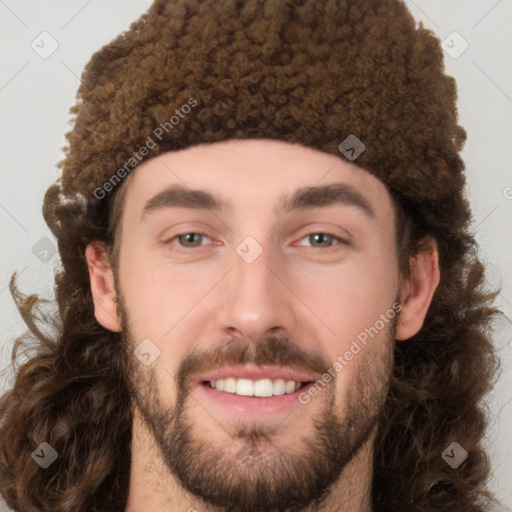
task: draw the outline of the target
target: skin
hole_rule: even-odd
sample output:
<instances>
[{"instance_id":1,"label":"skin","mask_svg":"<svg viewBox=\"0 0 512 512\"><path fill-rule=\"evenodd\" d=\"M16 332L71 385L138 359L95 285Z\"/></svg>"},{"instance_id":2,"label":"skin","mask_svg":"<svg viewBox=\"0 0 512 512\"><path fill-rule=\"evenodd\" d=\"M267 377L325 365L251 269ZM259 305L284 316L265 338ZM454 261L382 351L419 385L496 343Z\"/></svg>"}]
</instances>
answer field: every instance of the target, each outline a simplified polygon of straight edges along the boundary
<instances>
[{"instance_id":1,"label":"skin","mask_svg":"<svg viewBox=\"0 0 512 512\"><path fill-rule=\"evenodd\" d=\"M217 472L209 477L246 486L253 474L265 479L265 467L284 473L284 459L298 466L292 454L314 458L307 441L315 439L315 420L333 416L343 430L353 421L369 428L359 448L349 451L332 486L322 494L322 500L294 510L367 512L373 510L370 498L375 424L387 390L394 339L408 339L420 330L439 280L438 257L435 242L431 241L431 250L410 259L411 277L400 282L391 196L383 183L368 172L333 155L275 140L230 140L163 154L140 165L127 179L117 270L100 244L92 242L86 250L96 318L107 329L123 333L134 412L131 473L127 512L151 511L206 511L229 510L203 501L176 476L169 453L176 441L178 401L184 397L182 427L190 436L190 447L199 447L197 465L216 464ZM254 357L270 335L290 342L307 368L313 356L330 366L349 350L354 339L390 309L398 296L402 300L400 314L368 342L307 405L295 404L288 416L277 415L263 418L236 416L206 399L185 373L186 395L180 395L178 375L187 356L196 351L204 362L222 346L244 347ZM361 193L375 212L372 218L354 205L340 204L279 213L279 198L302 187L346 183ZM142 217L145 202L173 183L205 189L231 203L230 211L159 208ZM148 367L133 356L133 348L149 337L161 353ZM235 250L248 235L254 238L264 251L249 264ZM195 238L198 247L177 234L206 232L208 236ZM315 238L313 233L332 233L349 243ZM330 452L326 451L318 462L328 467ZM149 419L162 421L160 430L151 427ZM289 472L299 478L299 466ZM345 435L348 444L357 440Z\"/></svg>"}]
</instances>

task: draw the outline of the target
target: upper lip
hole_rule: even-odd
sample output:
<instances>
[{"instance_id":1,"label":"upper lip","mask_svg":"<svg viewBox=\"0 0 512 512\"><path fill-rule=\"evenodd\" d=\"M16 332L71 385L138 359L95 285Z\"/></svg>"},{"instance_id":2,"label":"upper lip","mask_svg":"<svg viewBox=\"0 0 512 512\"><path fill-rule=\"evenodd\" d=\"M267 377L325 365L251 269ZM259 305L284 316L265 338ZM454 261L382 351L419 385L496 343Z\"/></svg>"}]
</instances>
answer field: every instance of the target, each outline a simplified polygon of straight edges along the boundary
<instances>
[{"instance_id":1,"label":"upper lip","mask_svg":"<svg viewBox=\"0 0 512 512\"><path fill-rule=\"evenodd\" d=\"M298 382L309 382L317 379L311 374L293 369L289 367L245 365L243 366L235 366L223 367L209 372L202 375L196 379L197 383L205 381L212 381L232 377L238 379L246 379L253 380L270 379L274 380L280 378L286 380L290 380Z\"/></svg>"}]
</instances>

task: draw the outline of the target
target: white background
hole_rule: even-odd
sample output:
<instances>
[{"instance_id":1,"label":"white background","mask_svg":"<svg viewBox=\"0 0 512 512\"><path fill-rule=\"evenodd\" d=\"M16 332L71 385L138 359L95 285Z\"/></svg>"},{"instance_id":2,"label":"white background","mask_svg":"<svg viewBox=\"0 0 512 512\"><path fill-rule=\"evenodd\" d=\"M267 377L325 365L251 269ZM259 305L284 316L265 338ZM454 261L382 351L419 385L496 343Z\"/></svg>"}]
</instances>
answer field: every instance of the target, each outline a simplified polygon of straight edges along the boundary
<instances>
[{"instance_id":1,"label":"white background","mask_svg":"<svg viewBox=\"0 0 512 512\"><path fill-rule=\"evenodd\" d=\"M54 240L42 217L41 206L45 190L60 176L55 164L63 157L60 149L65 143L64 135L69 129L69 109L74 103L81 72L93 53L124 30L150 6L150 0L0 0L0 42L3 60L0 72L0 237L1 257L0 280L0 370L8 366L13 339L24 331L24 327L8 290L8 282L14 271L20 272L19 285L25 293L39 293L50 300L53 296L53 272L59 255L44 263L35 256L32 249L44 237ZM497 304L508 316L496 324L496 341L502 361L502 373L495 391L489 397L491 428L488 433L488 444L493 466L492 489L503 503L512 509L512 426L512 249L512 68L510 64L512 45L512 0L405 0L413 16L442 40L453 41L454 50L461 49L459 37L450 35L456 30L469 45L468 49L456 59L445 54L446 73L457 79L459 121L469 134L462 156L466 164L468 179L468 195L474 214L474 229L484 259L489 265L489 284L503 286ZM43 60L30 46L44 30L58 42L58 49L49 57ZM8 388L12 381L12 374L0 374L0 393Z\"/></svg>"}]
</instances>

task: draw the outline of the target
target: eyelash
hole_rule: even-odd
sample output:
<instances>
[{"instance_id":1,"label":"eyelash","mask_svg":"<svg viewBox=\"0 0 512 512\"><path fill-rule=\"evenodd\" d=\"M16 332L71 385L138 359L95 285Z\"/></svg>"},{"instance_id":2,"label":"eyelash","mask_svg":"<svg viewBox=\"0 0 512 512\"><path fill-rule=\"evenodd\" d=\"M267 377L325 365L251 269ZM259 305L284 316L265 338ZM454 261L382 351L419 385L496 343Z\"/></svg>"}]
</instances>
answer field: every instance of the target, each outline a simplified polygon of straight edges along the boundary
<instances>
[{"instance_id":1,"label":"eyelash","mask_svg":"<svg viewBox=\"0 0 512 512\"><path fill-rule=\"evenodd\" d=\"M333 233L325 231L317 231L308 233L299 240L301 240L312 235L321 234L326 236L331 237L340 243L325 248L319 247L313 249L323 249L326 253L335 250L340 245L347 245L348 243L343 239ZM177 234L171 238L164 241L164 244L171 244L173 240L178 239L183 236L191 234L197 235L204 236L211 238L207 233L198 231L190 231ZM196 247L180 247L181 250L195 249L201 247L201 245Z\"/></svg>"}]
</instances>

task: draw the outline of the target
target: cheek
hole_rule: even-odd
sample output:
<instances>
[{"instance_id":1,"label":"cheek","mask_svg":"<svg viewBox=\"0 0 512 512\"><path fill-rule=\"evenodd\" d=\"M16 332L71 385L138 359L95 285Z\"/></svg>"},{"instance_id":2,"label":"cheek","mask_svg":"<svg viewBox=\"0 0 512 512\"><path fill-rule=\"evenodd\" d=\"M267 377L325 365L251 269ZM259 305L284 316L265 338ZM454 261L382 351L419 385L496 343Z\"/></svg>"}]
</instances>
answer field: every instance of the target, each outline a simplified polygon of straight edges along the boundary
<instances>
[{"instance_id":1,"label":"cheek","mask_svg":"<svg viewBox=\"0 0 512 512\"><path fill-rule=\"evenodd\" d=\"M308 274L302 274L301 279L296 281L297 293L316 316L310 321L318 326L314 328L322 345L322 351L332 365L336 365L331 371L336 374L336 386L340 394L344 395L353 381L357 369L370 359L378 362L384 359L385 351L389 349L389 332L397 313L393 306L398 288L398 273L393 248L389 247L387 252L383 250L368 251L351 260L350 264L333 267L318 267Z\"/></svg>"},{"instance_id":2,"label":"cheek","mask_svg":"<svg viewBox=\"0 0 512 512\"><path fill-rule=\"evenodd\" d=\"M124 285L122 289L124 306L130 322L130 341L129 356L134 369L132 385L142 393L147 392L146 400L166 410L172 409L176 405L177 393L176 384L173 377L177 371L179 363L184 359L186 348L180 340L178 334L180 326L179 322L186 312L178 305L183 303L171 294L173 289L144 266L132 266L130 261L126 258L124 272Z\"/></svg>"},{"instance_id":3,"label":"cheek","mask_svg":"<svg viewBox=\"0 0 512 512\"><path fill-rule=\"evenodd\" d=\"M374 324L376 320L392 306L398 289L398 274L393 257L385 256L377 251L355 256L348 263L335 266L323 266L318 265L305 272L301 272L294 285L297 294L326 325L336 338L340 344L346 343L347 337L354 337L361 331Z\"/></svg>"},{"instance_id":4,"label":"cheek","mask_svg":"<svg viewBox=\"0 0 512 512\"><path fill-rule=\"evenodd\" d=\"M152 332L158 332L160 337L173 325L173 317L183 302L182 287L180 283L181 273L172 271L160 262L156 262L154 257L150 251L143 251L141 245L127 241L120 259L119 276L122 292L126 306L130 313L130 319L135 327Z\"/></svg>"},{"instance_id":5,"label":"cheek","mask_svg":"<svg viewBox=\"0 0 512 512\"><path fill-rule=\"evenodd\" d=\"M151 255L134 246L130 251L128 247L120 261L119 276L121 291L126 310L129 316L134 346L149 338L158 348L160 353L154 364L165 368L173 373L190 348L184 341L199 326L204 325L195 321L197 315L203 312L201 299L213 288L218 279L219 269L186 265L180 268L151 259Z\"/></svg>"}]
</instances>

